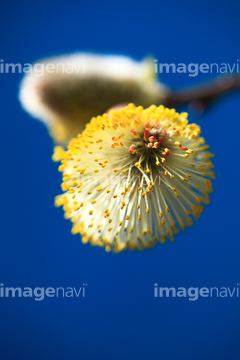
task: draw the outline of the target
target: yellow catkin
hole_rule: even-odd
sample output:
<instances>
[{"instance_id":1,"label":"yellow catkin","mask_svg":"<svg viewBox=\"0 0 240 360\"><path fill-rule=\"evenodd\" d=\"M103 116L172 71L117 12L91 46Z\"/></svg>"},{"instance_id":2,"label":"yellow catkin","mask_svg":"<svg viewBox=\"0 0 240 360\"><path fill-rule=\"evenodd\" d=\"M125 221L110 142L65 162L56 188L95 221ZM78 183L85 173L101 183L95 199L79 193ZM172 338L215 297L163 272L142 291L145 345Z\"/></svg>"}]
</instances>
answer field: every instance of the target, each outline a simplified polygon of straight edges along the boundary
<instances>
[{"instance_id":1,"label":"yellow catkin","mask_svg":"<svg viewBox=\"0 0 240 360\"><path fill-rule=\"evenodd\" d=\"M71 220L73 224L72 233L81 233L83 243L91 243L105 248L107 252L112 251L119 252L127 249L136 250L149 249L157 243L174 242L173 235L193 225L194 220L199 218L204 208L210 201L209 194L213 191L211 179L215 178L211 159L213 155L202 137L199 126L195 124L188 124L187 113L178 113L173 109L153 105L146 109L130 104L126 107L118 110L112 110L107 114L93 118L84 131L78 137L71 140L66 151L60 147L55 147L53 157L54 161L62 161L58 171L63 173L62 189L64 193L56 197L55 206L63 206L66 218ZM124 142L120 141L124 137Z\"/></svg>"}]
</instances>

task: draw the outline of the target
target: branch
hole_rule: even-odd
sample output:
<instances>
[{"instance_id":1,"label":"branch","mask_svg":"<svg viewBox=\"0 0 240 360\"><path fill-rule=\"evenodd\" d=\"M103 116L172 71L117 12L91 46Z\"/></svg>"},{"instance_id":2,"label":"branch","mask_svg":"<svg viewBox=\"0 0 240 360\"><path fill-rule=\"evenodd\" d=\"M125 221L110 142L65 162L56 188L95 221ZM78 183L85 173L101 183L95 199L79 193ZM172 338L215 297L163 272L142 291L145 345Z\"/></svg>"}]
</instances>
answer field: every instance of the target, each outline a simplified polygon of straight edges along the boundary
<instances>
[{"instance_id":1,"label":"branch","mask_svg":"<svg viewBox=\"0 0 240 360\"><path fill-rule=\"evenodd\" d=\"M172 90L171 89L164 102L164 105L170 108L174 107L175 108L184 105L189 104L190 108L201 114L205 111L207 107L213 104L217 100L221 97L230 93L234 91L240 90L240 75L236 74L234 75L226 75L218 77L213 80L203 84L190 87L184 89L176 90Z\"/></svg>"}]
</instances>

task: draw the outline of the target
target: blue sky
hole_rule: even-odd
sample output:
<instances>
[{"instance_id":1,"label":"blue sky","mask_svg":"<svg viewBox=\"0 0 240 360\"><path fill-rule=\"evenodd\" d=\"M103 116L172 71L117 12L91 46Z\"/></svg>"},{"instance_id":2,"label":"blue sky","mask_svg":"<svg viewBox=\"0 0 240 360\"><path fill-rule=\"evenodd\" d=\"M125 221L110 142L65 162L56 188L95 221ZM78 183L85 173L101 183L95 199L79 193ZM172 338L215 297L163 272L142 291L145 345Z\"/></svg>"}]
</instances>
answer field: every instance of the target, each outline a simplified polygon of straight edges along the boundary
<instances>
[{"instance_id":1,"label":"blue sky","mask_svg":"<svg viewBox=\"0 0 240 360\"><path fill-rule=\"evenodd\" d=\"M22 74L0 74L0 107L2 140L1 147L1 173L0 282L12 287L80 287L84 283L88 284L85 298L48 298L38 302L31 298L0 298L0 338L2 359L97 359L112 360L137 358L141 359L225 359L234 360L239 358L240 313L239 308L240 298L199 298L196 302L183 298L153 298L154 283L169 287L235 287L240 281L239 255L240 249L238 226L239 220L238 192L239 164L240 97L239 93L223 100L201 117L190 112L189 120L201 124L203 134L216 156L214 160L217 176L211 203L205 210L201 219L192 228L176 236L175 243L156 247L149 251L116 255L82 244L78 236L70 235L71 224L63 219L62 209L56 209L53 204L54 198L60 191L61 176L51 158L53 145L44 126L22 110L18 100L18 90ZM212 1L205 3L186 1L109 2L39 1L31 2L27 0L23 3L11 1L2 4L0 27L1 35L1 57L5 62L28 63L48 56L83 51L126 54L138 59L150 54L163 63L236 63L239 58L239 4L234 1ZM192 78L187 74L161 74L161 80L169 86L177 88L205 81L216 75L202 74Z\"/></svg>"}]
</instances>

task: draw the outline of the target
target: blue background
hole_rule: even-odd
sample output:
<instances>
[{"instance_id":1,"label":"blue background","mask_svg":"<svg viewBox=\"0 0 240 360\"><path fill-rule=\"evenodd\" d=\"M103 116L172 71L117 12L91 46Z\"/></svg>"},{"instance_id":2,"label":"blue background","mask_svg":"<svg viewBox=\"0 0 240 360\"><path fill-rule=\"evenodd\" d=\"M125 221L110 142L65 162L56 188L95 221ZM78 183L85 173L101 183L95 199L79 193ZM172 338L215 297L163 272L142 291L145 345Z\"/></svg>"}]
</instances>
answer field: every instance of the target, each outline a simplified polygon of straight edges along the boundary
<instances>
[{"instance_id":1,"label":"blue background","mask_svg":"<svg viewBox=\"0 0 240 360\"><path fill-rule=\"evenodd\" d=\"M47 298L43 301L21 298L0 298L0 359L100 359L107 360L130 359L239 359L240 313L240 298L203 298L196 301L185 299L159 299L153 297L153 285L156 281L160 286L235 287L240 281L239 202L239 165L240 95L236 94L224 99L199 119L190 112L190 120L201 124L203 134L216 155L215 162L217 175L211 204L206 208L200 221L191 229L176 236L176 243L157 246L150 251L116 255L82 244L78 236L70 235L71 222L63 219L62 209L55 209L53 199L60 191L61 174L57 171L58 165L51 161L52 143L44 126L22 110L17 98L21 74L0 74L1 177L0 280L5 286L80 287L84 283L88 284L85 299ZM160 62L235 63L240 56L239 47L240 24L239 19L240 4L236 1L209 1L205 3L190 1L103 1L38 1L6 1L1 3L0 28L0 58L9 63L29 63L48 56L81 50L127 54L138 59L150 54L155 56ZM173 87L179 87L210 79L212 74L200 74L196 79L184 74L162 74L162 81Z\"/></svg>"}]
</instances>

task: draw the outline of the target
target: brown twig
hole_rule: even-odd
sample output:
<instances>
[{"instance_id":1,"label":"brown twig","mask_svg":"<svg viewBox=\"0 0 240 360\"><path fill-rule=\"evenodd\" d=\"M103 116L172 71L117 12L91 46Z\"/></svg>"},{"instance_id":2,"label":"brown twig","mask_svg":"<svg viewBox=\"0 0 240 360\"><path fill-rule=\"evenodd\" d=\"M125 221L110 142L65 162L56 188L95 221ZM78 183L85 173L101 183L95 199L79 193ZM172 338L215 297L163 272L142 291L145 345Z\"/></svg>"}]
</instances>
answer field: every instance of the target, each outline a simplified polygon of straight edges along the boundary
<instances>
[{"instance_id":1,"label":"brown twig","mask_svg":"<svg viewBox=\"0 0 240 360\"><path fill-rule=\"evenodd\" d=\"M190 108L191 108L200 114L204 112L206 108L221 97L230 93L234 91L240 90L240 74L235 74L233 75L226 75L218 77L213 80L203 84L177 90L170 90L164 102L164 105L171 108L173 107L175 108L184 105L188 104Z\"/></svg>"}]
</instances>

